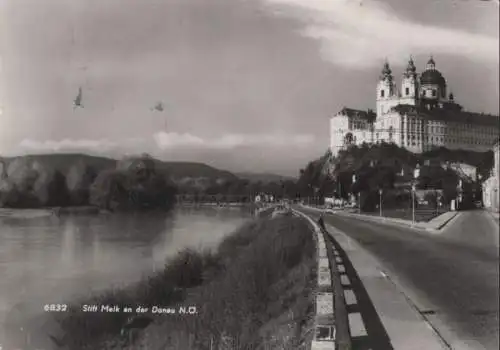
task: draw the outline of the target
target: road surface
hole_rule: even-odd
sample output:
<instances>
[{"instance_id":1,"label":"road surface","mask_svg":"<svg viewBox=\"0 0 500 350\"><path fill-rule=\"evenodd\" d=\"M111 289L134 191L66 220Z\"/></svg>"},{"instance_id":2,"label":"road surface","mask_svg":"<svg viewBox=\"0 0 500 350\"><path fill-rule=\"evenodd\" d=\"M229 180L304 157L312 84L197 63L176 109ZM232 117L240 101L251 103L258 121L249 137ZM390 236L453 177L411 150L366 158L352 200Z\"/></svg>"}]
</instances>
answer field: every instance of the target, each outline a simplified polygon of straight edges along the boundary
<instances>
[{"instance_id":1,"label":"road surface","mask_svg":"<svg viewBox=\"0 0 500 350\"><path fill-rule=\"evenodd\" d=\"M452 349L498 349L499 335L499 276L498 227L487 212L478 210L462 213L438 234L358 220L354 218L330 214L325 216L325 222L339 229L358 242L379 260L389 277L399 284L404 292L416 305L423 315L436 329ZM306 213L317 219L319 212L301 208Z\"/></svg>"}]
</instances>

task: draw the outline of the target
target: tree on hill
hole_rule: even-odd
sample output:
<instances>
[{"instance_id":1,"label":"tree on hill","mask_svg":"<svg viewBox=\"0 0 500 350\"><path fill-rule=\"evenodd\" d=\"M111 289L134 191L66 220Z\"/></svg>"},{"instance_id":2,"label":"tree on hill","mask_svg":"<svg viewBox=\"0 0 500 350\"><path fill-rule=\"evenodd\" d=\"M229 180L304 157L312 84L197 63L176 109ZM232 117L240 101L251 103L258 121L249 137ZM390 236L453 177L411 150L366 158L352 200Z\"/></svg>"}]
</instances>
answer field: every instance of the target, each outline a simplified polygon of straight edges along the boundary
<instances>
[{"instance_id":1,"label":"tree on hill","mask_svg":"<svg viewBox=\"0 0 500 350\"><path fill-rule=\"evenodd\" d=\"M91 204L104 209L113 210L117 207L120 202L123 202L128 198L122 185L123 181L120 177L121 173L116 170L105 170L100 172L90 187L89 196L89 202Z\"/></svg>"},{"instance_id":2,"label":"tree on hill","mask_svg":"<svg viewBox=\"0 0 500 350\"><path fill-rule=\"evenodd\" d=\"M2 206L16 208L35 208L40 206L40 202L35 191L35 186L40 174L33 166L32 162L25 159L17 159L8 165L4 179L3 190L1 196Z\"/></svg>"},{"instance_id":3,"label":"tree on hill","mask_svg":"<svg viewBox=\"0 0 500 350\"><path fill-rule=\"evenodd\" d=\"M332 189L336 196L347 198L350 193L362 193L362 200L367 208L375 208L379 199L378 191L381 189L388 193L398 191L389 191L404 184L409 190L409 185L413 180L413 171L418 163L422 167L417 189L442 189L447 203L456 196L457 192L458 175L452 170L442 168L446 162L460 162L472 165L478 166L480 173L489 173L493 163L492 152L476 152L457 150L437 149L421 154L416 154L396 145L383 142L379 144L369 144L355 145L339 152L336 157L331 157L331 175L327 175L321 170L325 168L325 159L320 158L307 164L305 168L300 170L300 176L297 184L302 195L312 196L315 189L329 189L318 191L320 194L331 193ZM384 201L397 203L399 195L401 201L407 201L407 195L395 194L395 198L388 198L384 197ZM356 182L353 184L353 175L356 175ZM464 191L468 188L469 184L464 184Z\"/></svg>"},{"instance_id":4,"label":"tree on hill","mask_svg":"<svg viewBox=\"0 0 500 350\"><path fill-rule=\"evenodd\" d=\"M308 163L305 168L300 169L299 177L296 184L296 190L301 197L324 196L332 195L336 188L336 179L331 175L332 157L330 151L326 151L324 155L315 160Z\"/></svg>"},{"instance_id":5,"label":"tree on hill","mask_svg":"<svg viewBox=\"0 0 500 350\"><path fill-rule=\"evenodd\" d=\"M66 179L62 172L56 170L48 177L45 184L42 185L47 187L46 193L48 194L46 199L40 202L42 206L54 207L61 206L66 206L70 204L70 195L68 189L66 185Z\"/></svg>"},{"instance_id":6,"label":"tree on hill","mask_svg":"<svg viewBox=\"0 0 500 350\"><path fill-rule=\"evenodd\" d=\"M493 151L491 150L485 152L481 152L466 150L451 150L444 147L439 147L429 151L422 153L421 158L426 159L440 163L444 163L448 162L453 163L463 163L478 167L478 172L483 178L487 178L494 164L494 158Z\"/></svg>"},{"instance_id":7,"label":"tree on hill","mask_svg":"<svg viewBox=\"0 0 500 350\"><path fill-rule=\"evenodd\" d=\"M44 207L63 206L69 205L69 195L64 174L60 171L46 165L38 161L33 161L32 168L37 174L36 179L33 185L33 190L38 202L38 206Z\"/></svg>"},{"instance_id":8,"label":"tree on hill","mask_svg":"<svg viewBox=\"0 0 500 350\"><path fill-rule=\"evenodd\" d=\"M160 208L167 209L174 205L177 189L174 184L170 182L166 173L156 169L154 161L149 157L144 156L141 158L127 159L117 165L117 169L104 171L99 174L90 189L90 200L91 204L110 210L142 210Z\"/></svg>"},{"instance_id":9,"label":"tree on hill","mask_svg":"<svg viewBox=\"0 0 500 350\"><path fill-rule=\"evenodd\" d=\"M282 182L282 185L284 193L287 198L294 199L298 197L299 193L296 181L290 180L286 180Z\"/></svg>"},{"instance_id":10,"label":"tree on hill","mask_svg":"<svg viewBox=\"0 0 500 350\"><path fill-rule=\"evenodd\" d=\"M83 205L88 205L89 201L90 189L91 184L93 183L97 176L97 171L92 167L85 162L81 160L76 163L77 164L72 165L67 174L66 179L66 185L68 189L71 204L76 206Z\"/></svg>"}]
</instances>

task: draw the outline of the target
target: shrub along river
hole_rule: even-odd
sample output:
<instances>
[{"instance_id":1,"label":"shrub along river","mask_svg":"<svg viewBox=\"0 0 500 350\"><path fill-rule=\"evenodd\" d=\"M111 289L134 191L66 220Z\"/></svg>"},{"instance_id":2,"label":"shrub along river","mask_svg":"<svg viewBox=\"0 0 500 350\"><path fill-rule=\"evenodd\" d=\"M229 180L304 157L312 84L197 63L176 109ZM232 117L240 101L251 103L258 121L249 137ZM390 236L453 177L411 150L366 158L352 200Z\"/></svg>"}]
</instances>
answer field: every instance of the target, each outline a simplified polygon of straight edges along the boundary
<instances>
[{"instance_id":1,"label":"shrub along river","mask_svg":"<svg viewBox=\"0 0 500 350\"><path fill-rule=\"evenodd\" d=\"M167 214L137 214L54 216L26 218L0 217L0 322L0 347L6 343L10 327L21 327L43 313L45 304L60 304L114 287L128 285L163 268L165 260L184 248L190 247L197 248L216 247L222 238L251 218L250 211L208 208L204 209L179 209ZM38 334L30 334L31 338L38 338ZM35 333L45 331L39 328Z\"/></svg>"}]
</instances>

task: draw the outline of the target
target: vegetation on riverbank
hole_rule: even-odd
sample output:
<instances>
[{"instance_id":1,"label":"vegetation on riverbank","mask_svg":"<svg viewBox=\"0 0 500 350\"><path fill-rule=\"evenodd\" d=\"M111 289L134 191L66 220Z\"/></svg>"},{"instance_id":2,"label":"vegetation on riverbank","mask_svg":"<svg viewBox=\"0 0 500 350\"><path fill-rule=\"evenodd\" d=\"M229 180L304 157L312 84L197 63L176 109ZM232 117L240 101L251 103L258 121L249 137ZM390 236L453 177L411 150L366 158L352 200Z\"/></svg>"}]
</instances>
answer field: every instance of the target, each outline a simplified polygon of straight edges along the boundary
<instances>
[{"instance_id":1,"label":"vegetation on riverbank","mask_svg":"<svg viewBox=\"0 0 500 350\"><path fill-rule=\"evenodd\" d=\"M306 222L299 218L289 216L273 219L263 218L252 221L224 240L215 252L186 250L167 263L162 272L143 281L132 288L116 289L109 292L75 304L69 313L57 315L67 347L74 350L124 348L127 336L120 337L120 331L130 313L84 313L80 311L83 304L130 306L134 311L138 305L145 307L159 306L163 307L196 306L197 315L149 315L154 321L140 336L142 344L152 349L210 348L214 349L239 348L261 349L266 345L274 348L301 349L314 311L315 250L311 231Z\"/></svg>"},{"instance_id":2,"label":"vegetation on riverbank","mask_svg":"<svg viewBox=\"0 0 500 350\"><path fill-rule=\"evenodd\" d=\"M66 169L64 174L60 169L27 157L16 159L6 165L0 161L0 207L17 208L36 208L82 206L91 206L112 211L121 210L140 210L157 208L168 209L175 203L176 187L171 181L168 173L162 169L157 167L157 161L147 155L136 157L127 158L117 162L113 168L105 167L99 171L81 159Z\"/></svg>"}]
</instances>

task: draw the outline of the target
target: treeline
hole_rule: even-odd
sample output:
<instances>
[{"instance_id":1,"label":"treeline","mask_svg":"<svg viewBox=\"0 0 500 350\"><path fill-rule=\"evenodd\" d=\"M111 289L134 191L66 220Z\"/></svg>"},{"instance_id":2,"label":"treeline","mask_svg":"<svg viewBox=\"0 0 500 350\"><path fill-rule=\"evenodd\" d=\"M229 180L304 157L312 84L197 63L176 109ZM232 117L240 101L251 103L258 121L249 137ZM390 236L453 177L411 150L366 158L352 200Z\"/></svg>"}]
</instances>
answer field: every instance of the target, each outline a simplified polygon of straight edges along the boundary
<instances>
[{"instance_id":1,"label":"treeline","mask_svg":"<svg viewBox=\"0 0 500 350\"><path fill-rule=\"evenodd\" d=\"M35 161L24 158L17 158L7 165L0 162L0 207L23 208L80 206L90 205L109 210L136 210L156 208L169 208L175 203L176 186L170 181L167 173L156 168L154 160L146 155L140 157L128 158L118 162L116 168L97 171L83 161L79 161L69 168L66 174Z\"/></svg>"},{"instance_id":2,"label":"treeline","mask_svg":"<svg viewBox=\"0 0 500 350\"><path fill-rule=\"evenodd\" d=\"M180 185L178 193L180 200L186 201L205 202L251 202L259 194L267 194L272 195L276 199L297 197L298 192L297 183L291 180L266 182L260 181L254 182L244 179L231 179L233 180L215 181L205 186L184 186Z\"/></svg>"},{"instance_id":3,"label":"treeline","mask_svg":"<svg viewBox=\"0 0 500 350\"><path fill-rule=\"evenodd\" d=\"M415 187L420 190L428 189L439 189L443 191L443 204L447 204L457 196L457 187L460 177L454 170L446 167L446 163L463 163L476 166L483 179L487 178L493 166L493 151L478 152L440 148L420 154L416 154L394 144L383 143L372 145L365 144L358 146L354 146L342 151L335 158L328 152L320 158L309 163L301 171L297 186L302 189L307 189L308 196L328 197L333 196L348 199L351 194L361 195L362 201L362 210L373 210L378 202L380 188L385 194L384 200L388 204L392 202L396 207L403 202L407 203L410 199L409 189L413 180L413 171L418 163L421 169L419 178ZM472 192L478 191L478 184L473 181L463 181L462 189L469 196ZM355 174L355 182L352 181Z\"/></svg>"}]
</instances>

